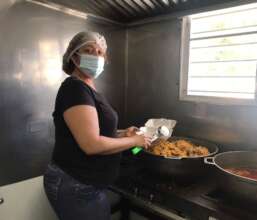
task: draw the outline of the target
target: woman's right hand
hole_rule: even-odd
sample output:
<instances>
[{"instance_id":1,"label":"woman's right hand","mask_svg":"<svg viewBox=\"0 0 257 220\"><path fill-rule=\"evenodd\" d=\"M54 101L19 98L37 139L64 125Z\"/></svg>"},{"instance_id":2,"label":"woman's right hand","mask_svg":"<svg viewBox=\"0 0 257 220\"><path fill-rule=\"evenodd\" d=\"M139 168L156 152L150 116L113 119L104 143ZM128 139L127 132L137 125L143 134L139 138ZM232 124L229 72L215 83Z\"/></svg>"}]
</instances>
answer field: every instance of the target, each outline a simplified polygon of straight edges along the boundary
<instances>
[{"instance_id":1,"label":"woman's right hand","mask_svg":"<svg viewBox=\"0 0 257 220\"><path fill-rule=\"evenodd\" d=\"M135 143L135 147L136 146L144 147L146 150L151 144L151 138L143 135L135 135L130 138L134 138Z\"/></svg>"}]
</instances>

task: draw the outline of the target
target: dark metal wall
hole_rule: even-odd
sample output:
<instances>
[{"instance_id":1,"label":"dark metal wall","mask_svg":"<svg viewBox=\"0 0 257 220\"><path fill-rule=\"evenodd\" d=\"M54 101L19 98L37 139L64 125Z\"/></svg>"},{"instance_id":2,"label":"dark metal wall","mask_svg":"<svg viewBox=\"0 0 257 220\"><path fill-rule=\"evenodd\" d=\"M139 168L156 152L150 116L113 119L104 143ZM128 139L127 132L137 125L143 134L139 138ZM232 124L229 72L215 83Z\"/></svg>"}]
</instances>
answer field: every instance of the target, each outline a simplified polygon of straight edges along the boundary
<instances>
[{"instance_id":1,"label":"dark metal wall","mask_svg":"<svg viewBox=\"0 0 257 220\"><path fill-rule=\"evenodd\" d=\"M29 3L22 2L11 5L15 1L7 0L0 2L0 8L1 12L0 23L1 30L0 37L0 117L1 124L0 141L0 185L4 185L39 175L41 175L50 157L52 151L54 140L54 130L51 116L54 106L54 102L57 90L61 82L66 76L61 70L61 59L68 42L75 33L88 29L99 31L106 35L109 48L109 63L106 68L105 74L99 78L97 83L99 90L105 94L112 104L118 111L121 117L124 110L124 49L125 31L113 26L92 21L88 21L67 15L44 7Z\"/></svg>"},{"instance_id":2,"label":"dark metal wall","mask_svg":"<svg viewBox=\"0 0 257 220\"><path fill-rule=\"evenodd\" d=\"M128 87L127 118L129 124L134 124L141 125L149 118L158 117L165 117L179 120L175 131L175 135L191 136L209 140L221 144L223 150L234 149L257 149L257 128L256 124L257 118L257 107L251 106L225 106L179 101L179 78L181 22L177 19L170 21L150 24L135 28L129 29L128 42Z\"/></svg>"}]
</instances>

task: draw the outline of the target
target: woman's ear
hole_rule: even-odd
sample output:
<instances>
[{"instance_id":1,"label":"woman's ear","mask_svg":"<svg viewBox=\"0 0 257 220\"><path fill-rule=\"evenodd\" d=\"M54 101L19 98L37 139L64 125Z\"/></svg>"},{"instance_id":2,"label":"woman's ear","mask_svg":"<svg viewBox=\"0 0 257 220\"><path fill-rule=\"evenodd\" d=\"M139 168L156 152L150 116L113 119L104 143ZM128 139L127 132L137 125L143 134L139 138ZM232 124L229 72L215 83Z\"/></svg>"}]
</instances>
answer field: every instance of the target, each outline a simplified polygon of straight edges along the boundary
<instances>
[{"instance_id":1,"label":"woman's ear","mask_svg":"<svg viewBox=\"0 0 257 220\"><path fill-rule=\"evenodd\" d=\"M72 56L72 60L78 65L80 64L80 59L79 54L78 56L75 52Z\"/></svg>"}]
</instances>

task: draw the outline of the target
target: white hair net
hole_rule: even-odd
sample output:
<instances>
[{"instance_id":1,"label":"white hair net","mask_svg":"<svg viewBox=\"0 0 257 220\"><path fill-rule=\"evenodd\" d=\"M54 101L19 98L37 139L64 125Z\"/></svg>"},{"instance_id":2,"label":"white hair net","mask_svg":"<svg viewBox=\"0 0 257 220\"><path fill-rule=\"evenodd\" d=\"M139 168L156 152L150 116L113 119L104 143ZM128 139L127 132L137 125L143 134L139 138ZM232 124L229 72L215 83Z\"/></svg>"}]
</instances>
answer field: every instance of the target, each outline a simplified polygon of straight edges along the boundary
<instances>
[{"instance_id":1,"label":"white hair net","mask_svg":"<svg viewBox=\"0 0 257 220\"><path fill-rule=\"evenodd\" d=\"M67 73L69 75L72 73L75 67L71 59L72 55L78 50L85 45L92 42L96 43L105 53L107 49L107 44L105 39L104 36L103 36L96 32L86 31L88 32L81 32L75 35L70 42L66 51L64 55L63 56L63 71Z\"/></svg>"}]
</instances>

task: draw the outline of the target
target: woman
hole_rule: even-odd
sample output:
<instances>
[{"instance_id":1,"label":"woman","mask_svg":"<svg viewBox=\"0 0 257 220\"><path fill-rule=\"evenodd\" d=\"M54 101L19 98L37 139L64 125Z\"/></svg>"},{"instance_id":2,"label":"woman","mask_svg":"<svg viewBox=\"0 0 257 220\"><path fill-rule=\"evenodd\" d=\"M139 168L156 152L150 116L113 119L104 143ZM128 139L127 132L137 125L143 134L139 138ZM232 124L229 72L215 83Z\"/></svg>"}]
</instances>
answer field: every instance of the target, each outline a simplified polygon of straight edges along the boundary
<instances>
[{"instance_id":1,"label":"woman","mask_svg":"<svg viewBox=\"0 0 257 220\"><path fill-rule=\"evenodd\" d=\"M150 139L141 135L136 135L134 127L129 128L117 137L116 132L118 119L116 113L101 94L96 89L94 81L103 71L107 47L104 37L97 33L93 32L81 32L72 39L63 58L63 69L70 77L66 78L60 87L56 98L55 109L53 115L55 127L55 145L51 163L48 167L44 176L44 185L47 196L58 216L62 220L105 220L110 219L110 206L105 194L105 188L115 180L119 172L120 152L135 146L142 146L146 148L150 143Z\"/></svg>"}]
</instances>

